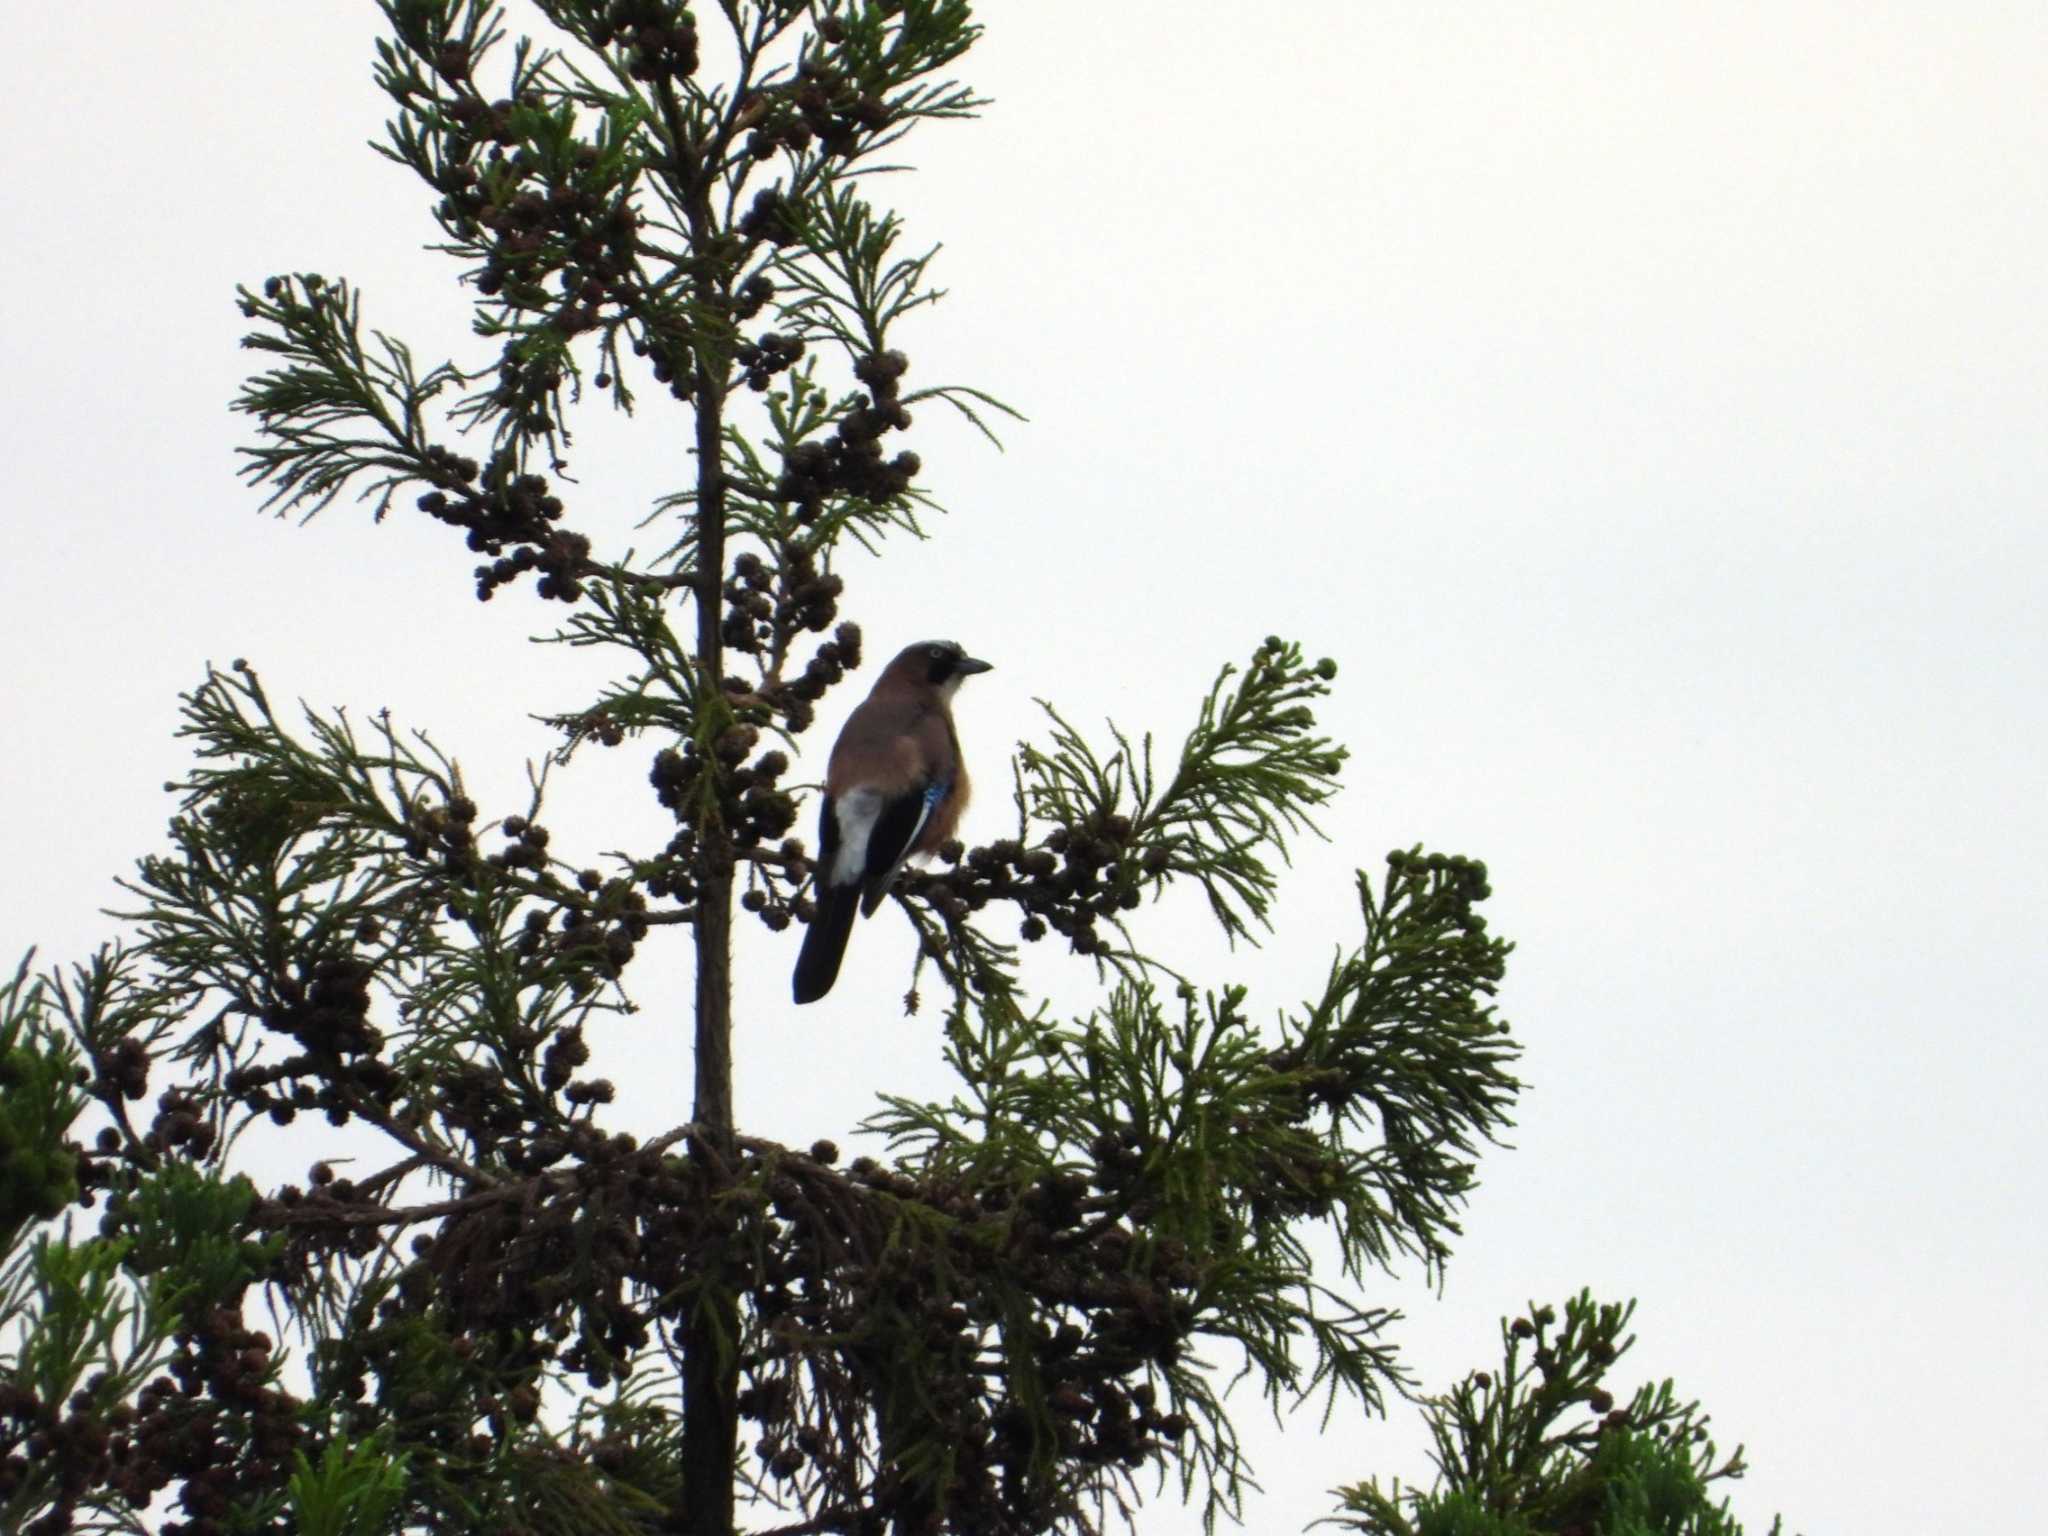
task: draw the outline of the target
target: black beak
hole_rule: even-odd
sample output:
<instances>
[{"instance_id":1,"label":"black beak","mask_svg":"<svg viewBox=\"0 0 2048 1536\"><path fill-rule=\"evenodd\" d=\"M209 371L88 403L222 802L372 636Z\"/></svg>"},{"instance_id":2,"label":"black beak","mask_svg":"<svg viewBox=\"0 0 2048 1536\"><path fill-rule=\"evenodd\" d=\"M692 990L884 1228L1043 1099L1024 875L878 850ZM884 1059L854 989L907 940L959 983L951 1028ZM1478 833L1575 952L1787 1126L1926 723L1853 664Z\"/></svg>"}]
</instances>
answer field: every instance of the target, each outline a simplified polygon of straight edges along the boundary
<instances>
[{"instance_id":1,"label":"black beak","mask_svg":"<svg viewBox=\"0 0 2048 1536\"><path fill-rule=\"evenodd\" d=\"M955 672L962 675L971 675L993 670L992 664L984 660L963 656L954 665Z\"/></svg>"}]
</instances>

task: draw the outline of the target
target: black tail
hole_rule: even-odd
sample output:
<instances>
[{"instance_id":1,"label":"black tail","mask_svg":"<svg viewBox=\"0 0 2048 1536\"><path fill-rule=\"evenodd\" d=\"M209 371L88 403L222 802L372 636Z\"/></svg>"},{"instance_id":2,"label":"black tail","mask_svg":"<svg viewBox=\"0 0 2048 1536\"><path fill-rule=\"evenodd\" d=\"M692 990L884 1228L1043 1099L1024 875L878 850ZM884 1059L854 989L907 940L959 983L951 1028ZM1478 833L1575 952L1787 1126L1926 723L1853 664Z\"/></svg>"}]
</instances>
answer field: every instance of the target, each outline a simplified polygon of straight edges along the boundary
<instances>
[{"instance_id":1,"label":"black tail","mask_svg":"<svg viewBox=\"0 0 2048 1536\"><path fill-rule=\"evenodd\" d=\"M836 979L862 892L857 884L817 892L817 911L807 929L794 972L793 983L794 1000L798 1005L810 1003L826 995Z\"/></svg>"}]
</instances>

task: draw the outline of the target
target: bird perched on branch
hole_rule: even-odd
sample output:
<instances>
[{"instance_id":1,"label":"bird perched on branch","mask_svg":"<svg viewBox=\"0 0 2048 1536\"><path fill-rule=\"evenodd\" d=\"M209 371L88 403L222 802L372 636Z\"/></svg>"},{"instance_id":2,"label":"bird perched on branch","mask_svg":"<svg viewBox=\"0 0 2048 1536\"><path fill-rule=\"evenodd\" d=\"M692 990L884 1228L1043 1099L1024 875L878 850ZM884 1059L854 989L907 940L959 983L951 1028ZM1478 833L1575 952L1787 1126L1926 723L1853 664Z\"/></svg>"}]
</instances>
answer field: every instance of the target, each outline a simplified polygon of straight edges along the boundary
<instances>
[{"instance_id":1,"label":"bird perched on branch","mask_svg":"<svg viewBox=\"0 0 2048 1536\"><path fill-rule=\"evenodd\" d=\"M950 710L951 699L965 677L992 669L952 641L927 641L908 646L889 663L840 733L829 760L823 800L814 898L816 910L805 935L792 980L795 1002L803 1005L824 996L834 984L857 909L867 916L880 904L907 857L931 853L952 836L968 800L969 784Z\"/></svg>"}]
</instances>

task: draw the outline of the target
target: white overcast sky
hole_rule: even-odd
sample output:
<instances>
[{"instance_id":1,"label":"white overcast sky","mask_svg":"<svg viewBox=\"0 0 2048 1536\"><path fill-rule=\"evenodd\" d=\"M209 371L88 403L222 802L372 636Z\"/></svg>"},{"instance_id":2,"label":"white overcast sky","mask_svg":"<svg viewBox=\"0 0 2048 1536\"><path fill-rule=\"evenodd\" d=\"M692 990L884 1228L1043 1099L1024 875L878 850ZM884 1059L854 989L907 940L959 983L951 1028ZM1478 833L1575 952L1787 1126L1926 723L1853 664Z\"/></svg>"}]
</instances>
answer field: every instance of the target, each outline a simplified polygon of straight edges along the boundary
<instances>
[{"instance_id":1,"label":"white overcast sky","mask_svg":"<svg viewBox=\"0 0 2048 1536\"><path fill-rule=\"evenodd\" d=\"M964 73L996 101L983 121L925 132L896 191L952 295L904 337L916 379L978 382L1026 411L1002 455L919 423L931 486L954 510L929 544L848 571L871 651L950 634L999 666L961 695L962 731L984 791L967 833L1000 834L1009 745L1039 730L1033 698L1172 737L1217 667L1277 630L1343 665L1327 723L1355 752L1325 845L1304 846L1265 951L1199 958L1205 980L1249 979L1264 1017L1311 990L1335 944L1355 941L1347 871L1412 841L1489 860L1497 928L1519 941L1503 1003L1528 1051L1517 1145L1490 1155L1444 1290L1391 1281L1414 1368L1430 1386L1491 1359L1498 1316L1581 1287L1642 1301L1624 1383L1671 1374L1752 1457L1737 1514L1810 1532L2002 1529L2048 1502L2042 1130L2044 495L2048 474L2048 10L2036 3L1196 3L1008 0ZM447 529L341 506L306 529L264 518L235 478L236 282L307 268L361 281L372 317L433 349L464 345L463 317L416 185L363 147L380 127L367 1L18 6L3 61L8 532L0 572L10 837L0 943L64 959L109 936L110 877L162 840L177 690L246 655L281 699L393 711L458 754L490 815L516 810L537 713L575 703L588 669L522 639L553 617L525 592L479 607ZM857 1120L879 1089L943 1090L932 1019L896 1015L908 933L887 917L866 928L830 1002L797 1014L785 1004L791 943L749 931L742 949L741 1105L751 1126L803 1140ZM1263 1482L1248 1528L1289 1531L1330 1510L1329 1487L1371 1472L1427 1475L1415 1415L1267 1427L1245 1397ZM622 1127L653 1132L687 1115L686 948L674 934L635 966L645 1011L604 1044ZM578 444L582 523L617 531L689 472L682 419L656 411ZM562 782L556 843L598 852L659 831L637 745ZM1197 1528L1168 1492L1140 1518L1146 1536ZM808 769L855 697L828 708Z\"/></svg>"}]
</instances>

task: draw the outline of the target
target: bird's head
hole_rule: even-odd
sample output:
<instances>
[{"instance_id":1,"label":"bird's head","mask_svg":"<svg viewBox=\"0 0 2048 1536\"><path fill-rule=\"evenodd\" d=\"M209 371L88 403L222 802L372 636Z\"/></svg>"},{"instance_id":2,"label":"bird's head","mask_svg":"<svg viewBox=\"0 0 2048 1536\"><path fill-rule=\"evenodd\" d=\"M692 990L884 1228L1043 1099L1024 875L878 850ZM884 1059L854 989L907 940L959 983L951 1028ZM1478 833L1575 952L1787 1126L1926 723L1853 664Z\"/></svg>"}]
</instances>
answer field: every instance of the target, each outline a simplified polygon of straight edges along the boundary
<instances>
[{"instance_id":1,"label":"bird's head","mask_svg":"<svg viewBox=\"0 0 2048 1536\"><path fill-rule=\"evenodd\" d=\"M878 683L910 688L931 689L948 701L965 677L992 670L991 663L969 656L957 642L945 640L921 641L907 647L890 662Z\"/></svg>"}]
</instances>

